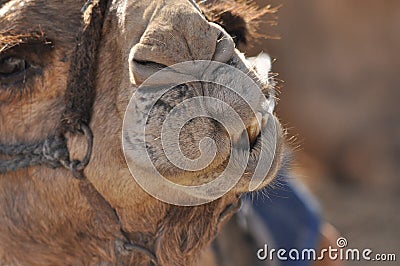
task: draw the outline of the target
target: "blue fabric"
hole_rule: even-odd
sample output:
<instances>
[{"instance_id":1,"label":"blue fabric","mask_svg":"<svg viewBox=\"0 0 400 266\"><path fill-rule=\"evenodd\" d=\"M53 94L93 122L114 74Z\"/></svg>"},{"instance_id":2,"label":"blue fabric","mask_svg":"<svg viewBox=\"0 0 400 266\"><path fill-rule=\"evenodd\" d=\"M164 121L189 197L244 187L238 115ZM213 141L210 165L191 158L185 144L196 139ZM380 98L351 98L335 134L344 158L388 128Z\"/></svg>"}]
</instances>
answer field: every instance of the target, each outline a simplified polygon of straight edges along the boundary
<instances>
[{"instance_id":1,"label":"blue fabric","mask_svg":"<svg viewBox=\"0 0 400 266\"><path fill-rule=\"evenodd\" d=\"M300 250L310 248L316 248L319 235L321 220L319 212L319 207L316 201L305 187L300 182L293 178L289 177L279 181L279 187L269 188L266 192L269 197L259 197L251 199L255 211L264 222L274 242L274 248L278 249L283 248L288 251L293 248ZM311 261L298 261L289 260L285 261L278 261L281 266L293 265L300 266L310 265ZM276 258L273 260L277 262Z\"/></svg>"}]
</instances>

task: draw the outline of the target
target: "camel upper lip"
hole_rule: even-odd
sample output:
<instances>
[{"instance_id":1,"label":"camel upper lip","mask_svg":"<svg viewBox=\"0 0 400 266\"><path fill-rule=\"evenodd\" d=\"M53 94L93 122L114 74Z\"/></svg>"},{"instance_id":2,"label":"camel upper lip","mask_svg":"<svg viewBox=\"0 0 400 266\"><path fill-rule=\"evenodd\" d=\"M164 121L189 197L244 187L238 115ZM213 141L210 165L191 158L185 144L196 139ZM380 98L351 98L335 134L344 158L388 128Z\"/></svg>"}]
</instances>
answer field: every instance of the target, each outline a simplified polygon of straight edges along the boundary
<instances>
[{"instance_id":1,"label":"camel upper lip","mask_svg":"<svg viewBox=\"0 0 400 266\"><path fill-rule=\"evenodd\" d=\"M255 118L253 118L249 125L246 129L249 140L250 147L252 147L255 143L261 132L261 125L262 117L260 113L258 113Z\"/></svg>"}]
</instances>

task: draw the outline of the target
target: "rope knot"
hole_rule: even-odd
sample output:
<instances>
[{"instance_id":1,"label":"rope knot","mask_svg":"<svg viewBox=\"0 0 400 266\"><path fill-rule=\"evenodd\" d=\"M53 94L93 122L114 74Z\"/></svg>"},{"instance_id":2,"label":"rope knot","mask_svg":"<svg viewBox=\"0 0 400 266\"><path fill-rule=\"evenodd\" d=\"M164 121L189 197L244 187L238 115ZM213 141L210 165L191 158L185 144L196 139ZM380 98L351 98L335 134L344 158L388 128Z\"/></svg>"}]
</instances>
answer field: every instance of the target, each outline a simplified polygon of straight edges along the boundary
<instances>
[{"instance_id":1,"label":"rope knot","mask_svg":"<svg viewBox=\"0 0 400 266\"><path fill-rule=\"evenodd\" d=\"M56 168L62 166L67 169L71 171L74 177L78 179L84 179L83 171L89 162L91 156L93 144L93 134L89 126L81 122L80 126L80 130L86 138L87 144L87 148L85 156L82 160L70 160L69 152L65 136L61 134L54 136L49 137L44 141L42 150L43 162L44 163L53 168Z\"/></svg>"},{"instance_id":2,"label":"rope knot","mask_svg":"<svg viewBox=\"0 0 400 266\"><path fill-rule=\"evenodd\" d=\"M53 136L48 138L44 141L43 146L42 153L45 160L45 163L51 167L54 168L60 167L61 165L66 166L64 165L69 164L69 153L68 148L66 144L66 140L64 136Z\"/></svg>"}]
</instances>

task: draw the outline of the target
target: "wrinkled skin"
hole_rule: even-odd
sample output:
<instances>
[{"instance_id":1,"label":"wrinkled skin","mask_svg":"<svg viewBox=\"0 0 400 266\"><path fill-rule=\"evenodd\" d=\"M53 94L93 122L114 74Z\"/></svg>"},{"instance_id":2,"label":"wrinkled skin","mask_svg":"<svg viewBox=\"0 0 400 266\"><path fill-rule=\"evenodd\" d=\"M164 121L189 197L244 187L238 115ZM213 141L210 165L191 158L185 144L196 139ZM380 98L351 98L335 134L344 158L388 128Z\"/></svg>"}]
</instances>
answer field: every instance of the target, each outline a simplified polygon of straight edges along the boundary
<instances>
[{"instance_id":1,"label":"wrinkled skin","mask_svg":"<svg viewBox=\"0 0 400 266\"><path fill-rule=\"evenodd\" d=\"M184 61L198 59L226 62L233 57L236 67L247 70L231 40L220 27L207 21L190 0L175 0L161 1L141 0L137 1L112 1L106 17L99 51L98 70L96 78L96 95L91 126L94 136L94 148L90 164L85 170L85 175L115 211L120 221L120 225L107 221L96 221L96 214L103 210L93 209L78 187L79 181L72 178L68 171L60 168L55 170L42 166L32 167L0 176L0 264L41 265L117 263L118 259L115 253L115 239L121 235L119 225L129 236L131 240L141 241L156 253L162 265L193 265L199 258L216 233L216 225L219 214L239 194L245 192L245 184L239 185L219 200L199 207L183 207L171 206L156 199L144 192L131 176L125 161L121 145L121 132L123 115L131 95L140 83L155 71L152 67L140 66L141 61L150 61L167 66ZM15 0L5 3L0 12L0 31L4 37L10 32L24 34L34 31L42 31L52 45L37 45L25 44L2 52L25 58L32 65L21 78L7 79L1 76L0 99L0 143L28 142L45 139L56 127L63 109L63 96L76 34L80 30L82 1L72 0L65 1ZM203 182L216 171L228 155L224 147L228 139L224 132L208 120L200 121L205 134L212 134L221 150L212 167L201 174ZM183 134L183 152L197 154L197 141L203 137L197 131L198 124L194 123ZM72 158L82 158L85 149L82 138L71 135L68 141ZM147 265L149 259L137 253L132 253L122 262L137 265ZM178 173L179 181L183 183L198 184L199 176L189 173ZM262 186L268 185L280 166L280 156L276 156L272 167ZM162 225L165 234L157 246L149 242ZM159 168L169 167L158 152L159 143L153 143L156 157L160 155ZM155 109L154 118L163 117L162 109ZM177 99L172 96L165 100L172 106ZM277 153L281 151L281 138L279 138ZM251 117L245 117L245 124L250 123ZM230 94L225 94L226 102L230 101ZM229 40L219 43L221 36ZM191 135L195 136L193 140L185 138ZM171 176L178 174L171 170Z\"/></svg>"}]
</instances>

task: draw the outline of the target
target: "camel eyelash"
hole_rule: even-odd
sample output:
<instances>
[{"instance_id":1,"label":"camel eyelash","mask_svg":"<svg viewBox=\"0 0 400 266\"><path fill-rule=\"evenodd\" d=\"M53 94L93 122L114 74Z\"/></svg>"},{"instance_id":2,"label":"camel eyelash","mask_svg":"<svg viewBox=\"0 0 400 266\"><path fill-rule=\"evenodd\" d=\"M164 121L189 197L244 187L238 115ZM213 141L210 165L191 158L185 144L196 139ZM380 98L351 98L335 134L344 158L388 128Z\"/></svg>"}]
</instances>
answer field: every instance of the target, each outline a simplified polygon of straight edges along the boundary
<instances>
[{"instance_id":1,"label":"camel eyelash","mask_svg":"<svg viewBox=\"0 0 400 266\"><path fill-rule=\"evenodd\" d=\"M4 32L0 33L0 54L9 50L16 49L20 47L29 49L31 48L35 49L40 48L51 47L53 46L53 42L47 38L43 31L33 31L26 33L8 32Z\"/></svg>"}]
</instances>

